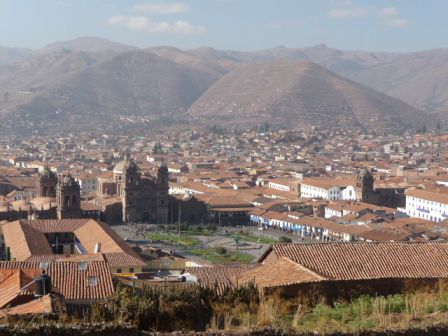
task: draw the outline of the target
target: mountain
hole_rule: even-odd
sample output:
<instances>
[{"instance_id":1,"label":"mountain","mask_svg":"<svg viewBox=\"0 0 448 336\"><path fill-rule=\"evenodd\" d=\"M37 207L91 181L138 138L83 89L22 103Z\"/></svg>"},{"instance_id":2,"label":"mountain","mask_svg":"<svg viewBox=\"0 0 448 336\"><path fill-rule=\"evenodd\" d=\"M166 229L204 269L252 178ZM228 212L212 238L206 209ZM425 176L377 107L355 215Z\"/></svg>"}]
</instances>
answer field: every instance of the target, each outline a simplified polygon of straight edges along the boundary
<instances>
[{"instance_id":1,"label":"mountain","mask_svg":"<svg viewBox=\"0 0 448 336\"><path fill-rule=\"evenodd\" d=\"M115 125L121 120L149 120L162 117L167 118L186 111L190 105L218 79L215 74L185 65L179 64L150 52L137 50L123 53L110 57L94 57L99 54L72 51L63 49L17 64L6 73L0 75L0 103L2 107L0 117L10 121L9 125L19 125L24 128L35 128L62 127L71 128L91 126L97 123Z\"/></svg>"},{"instance_id":2,"label":"mountain","mask_svg":"<svg viewBox=\"0 0 448 336\"><path fill-rule=\"evenodd\" d=\"M23 48L12 48L0 47L0 65L3 65L10 64L17 61L22 59L28 56L32 53L32 50Z\"/></svg>"},{"instance_id":3,"label":"mountain","mask_svg":"<svg viewBox=\"0 0 448 336\"><path fill-rule=\"evenodd\" d=\"M429 50L420 52L399 53L353 51L344 51L330 48L325 45L319 45L307 48L293 49L282 47L250 52L226 51L221 51L199 48L189 52L213 59L222 60L230 59L242 63L262 62L280 60L305 60L314 62L330 70L355 81L366 85L374 89L402 100L418 109L439 113L442 119L448 120L448 49Z\"/></svg>"},{"instance_id":4,"label":"mountain","mask_svg":"<svg viewBox=\"0 0 448 336\"><path fill-rule=\"evenodd\" d=\"M104 38L94 37L80 37L75 39L67 41L59 42L48 45L37 51L40 53L49 53L66 49L74 51L90 53L96 53L109 52L120 53L138 49L138 48L131 46L121 44Z\"/></svg>"},{"instance_id":5,"label":"mountain","mask_svg":"<svg viewBox=\"0 0 448 336\"><path fill-rule=\"evenodd\" d=\"M393 131L402 130L408 127L415 127L421 124L423 117L421 112L401 101L344 78L308 61L273 61L252 63L239 67L222 78L207 90L189 109L188 114L202 121L214 121L221 124L248 126L254 126L263 122L268 122L272 125L286 127L303 127L322 124L326 125L363 127L367 129L385 129Z\"/></svg>"},{"instance_id":6,"label":"mountain","mask_svg":"<svg viewBox=\"0 0 448 336\"><path fill-rule=\"evenodd\" d=\"M0 128L15 129L94 127L101 123L112 128L127 122L146 126L161 120L167 124L179 120L182 116L206 119L214 116L234 122L237 111L242 115L239 122L248 124L273 118L276 124L285 125L285 116L292 116L302 123L315 124L320 121L329 119L335 124L381 127L395 123L394 128L419 124L421 111L431 114L428 123L448 120L448 50L433 50L415 53L391 53L336 50L321 44L310 48L291 49L282 46L264 50L249 52L222 50L205 47L192 50L182 50L167 46L140 49L97 37L82 37L69 41L55 43L35 51L20 49L0 49ZM368 87L402 100L407 104L375 92ZM309 63L317 63L331 72Z\"/></svg>"},{"instance_id":7,"label":"mountain","mask_svg":"<svg viewBox=\"0 0 448 336\"><path fill-rule=\"evenodd\" d=\"M144 49L146 51L157 55L161 57L169 60L177 64L199 70L199 71L208 73L213 76L217 77L221 77L225 74L231 70L236 66L228 67L221 64L218 60L214 59L206 58L196 54L185 51L173 47L163 46L161 47L156 47Z\"/></svg>"}]
</instances>

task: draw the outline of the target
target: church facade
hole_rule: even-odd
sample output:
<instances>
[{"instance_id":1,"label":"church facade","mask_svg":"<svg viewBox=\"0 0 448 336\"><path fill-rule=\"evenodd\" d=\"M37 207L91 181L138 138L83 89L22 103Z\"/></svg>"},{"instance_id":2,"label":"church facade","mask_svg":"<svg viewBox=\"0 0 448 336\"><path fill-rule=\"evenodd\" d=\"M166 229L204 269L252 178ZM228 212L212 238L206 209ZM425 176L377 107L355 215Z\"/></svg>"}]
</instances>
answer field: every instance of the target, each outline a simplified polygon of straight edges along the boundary
<instances>
[{"instance_id":1,"label":"church facade","mask_svg":"<svg viewBox=\"0 0 448 336\"><path fill-rule=\"evenodd\" d=\"M122 221L126 223L131 222L143 222L164 223L168 223L168 208L169 198L168 194L169 186L169 176L167 166L163 164L158 168L156 176L147 176L140 173L137 164L131 159L126 159L123 164L123 170L114 169L114 178L117 182L117 189L122 201Z\"/></svg>"},{"instance_id":2,"label":"church facade","mask_svg":"<svg viewBox=\"0 0 448 336\"><path fill-rule=\"evenodd\" d=\"M111 179L99 179L97 194L100 195L97 201L97 205L103 209L103 216L105 221L130 223L135 222L160 223L163 224L169 222L169 175L167 166L163 164L156 168L153 174L142 173L134 160L127 157L113 168L113 174Z\"/></svg>"}]
</instances>

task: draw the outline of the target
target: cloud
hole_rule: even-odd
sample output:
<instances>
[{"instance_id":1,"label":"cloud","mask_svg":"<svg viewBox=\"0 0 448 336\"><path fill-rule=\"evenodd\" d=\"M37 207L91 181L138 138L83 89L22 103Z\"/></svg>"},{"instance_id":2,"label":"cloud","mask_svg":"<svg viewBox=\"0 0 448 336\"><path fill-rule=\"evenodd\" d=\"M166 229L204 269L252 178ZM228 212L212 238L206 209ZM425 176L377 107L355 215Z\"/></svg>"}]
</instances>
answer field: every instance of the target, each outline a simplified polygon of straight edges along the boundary
<instances>
[{"instance_id":1,"label":"cloud","mask_svg":"<svg viewBox=\"0 0 448 336\"><path fill-rule=\"evenodd\" d=\"M399 28L404 27L409 25L411 23L407 20L402 18L394 18L396 19L389 20L386 24L391 27L395 27Z\"/></svg>"},{"instance_id":2,"label":"cloud","mask_svg":"<svg viewBox=\"0 0 448 336\"><path fill-rule=\"evenodd\" d=\"M148 14L175 14L187 12L190 10L189 6L183 3L151 3L147 4L140 4L133 7L134 10Z\"/></svg>"},{"instance_id":3,"label":"cloud","mask_svg":"<svg viewBox=\"0 0 448 336\"><path fill-rule=\"evenodd\" d=\"M350 18L359 17L364 15L368 12L365 8L353 6L354 7L350 6L351 7L343 8L339 8L333 9L331 10L327 13L329 17L334 18Z\"/></svg>"},{"instance_id":4,"label":"cloud","mask_svg":"<svg viewBox=\"0 0 448 336\"><path fill-rule=\"evenodd\" d=\"M381 17L393 17L398 15L398 11L397 8L393 7L383 7L385 8L380 8L378 11L378 15Z\"/></svg>"},{"instance_id":5,"label":"cloud","mask_svg":"<svg viewBox=\"0 0 448 336\"><path fill-rule=\"evenodd\" d=\"M137 16L117 15L109 18L107 22L111 25L122 27L129 30L134 32L155 33L170 33L186 35L201 34L206 33L206 28L199 26L195 26L185 21L179 20L174 22L160 21L153 21L144 16Z\"/></svg>"},{"instance_id":6,"label":"cloud","mask_svg":"<svg viewBox=\"0 0 448 336\"><path fill-rule=\"evenodd\" d=\"M351 18L363 16L368 13L368 8L366 7L358 6L354 4L351 0L343 0L336 2L337 8L335 8L331 10L327 13L328 16L332 18Z\"/></svg>"},{"instance_id":7,"label":"cloud","mask_svg":"<svg viewBox=\"0 0 448 336\"><path fill-rule=\"evenodd\" d=\"M394 7L383 7L378 10L378 15L383 18L385 19L385 24L390 27L396 27L398 28L408 26L410 22L404 18L398 17L399 13L398 9Z\"/></svg>"}]
</instances>

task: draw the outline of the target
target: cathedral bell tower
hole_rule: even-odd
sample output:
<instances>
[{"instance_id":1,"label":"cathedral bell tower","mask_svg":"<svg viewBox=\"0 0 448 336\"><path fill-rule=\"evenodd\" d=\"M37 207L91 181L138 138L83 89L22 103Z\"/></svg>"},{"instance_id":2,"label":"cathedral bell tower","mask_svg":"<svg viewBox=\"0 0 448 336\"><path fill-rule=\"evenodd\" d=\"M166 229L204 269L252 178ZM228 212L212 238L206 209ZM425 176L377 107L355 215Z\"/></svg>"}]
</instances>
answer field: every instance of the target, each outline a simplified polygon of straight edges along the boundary
<instances>
[{"instance_id":1,"label":"cathedral bell tower","mask_svg":"<svg viewBox=\"0 0 448 336\"><path fill-rule=\"evenodd\" d=\"M156 213L158 223L167 223L168 219L169 187L169 174L167 165L164 163L162 163L157 170L156 183L156 189L157 215Z\"/></svg>"},{"instance_id":2,"label":"cathedral bell tower","mask_svg":"<svg viewBox=\"0 0 448 336\"><path fill-rule=\"evenodd\" d=\"M58 181L57 175L46 166L38 175L37 184L37 196L40 197L51 197L55 198L56 196L56 189Z\"/></svg>"},{"instance_id":3,"label":"cathedral bell tower","mask_svg":"<svg viewBox=\"0 0 448 336\"><path fill-rule=\"evenodd\" d=\"M357 173L357 183L356 185L358 190L361 194L360 200L361 199L365 203L374 192L374 178L372 174L368 169L365 168Z\"/></svg>"},{"instance_id":4,"label":"cathedral bell tower","mask_svg":"<svg viewBox=\"0 0 448 336\"><path fill-rule=\"evenodd\" d=\"M140 183L140 175L138 171L138 167L134 161L126 157L124 163L122 185L121 195L122 203L122 222L127 223L137 221L138 217L137 205L139 194L138 192Z\"/></svg>"},{"instance_id":5,"label":"cathedral bell tower","mask_svg":"<svg viewBox=\"0 0 448 336\"><path fill-rule=\"evenodd\" d=\"M80 186L78 182L70 175L69 175L59 177L56 190L57 206L57 213L58 219L75 218L81 218L80 193Z\"/></svg>"}]
</instances>

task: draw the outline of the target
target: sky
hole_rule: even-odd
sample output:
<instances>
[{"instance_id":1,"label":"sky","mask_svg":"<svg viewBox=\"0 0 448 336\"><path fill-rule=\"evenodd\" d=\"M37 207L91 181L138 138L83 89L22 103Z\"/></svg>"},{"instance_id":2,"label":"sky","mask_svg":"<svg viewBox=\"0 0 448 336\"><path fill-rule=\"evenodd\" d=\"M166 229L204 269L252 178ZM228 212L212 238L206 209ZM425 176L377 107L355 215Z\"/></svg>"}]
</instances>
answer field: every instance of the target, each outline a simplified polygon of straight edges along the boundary
<instances>
[{"instance_id":1,"label":"sky","mask_svg":"<svg viewBox=\"0 0 448 336\"><path fill-rule=\"evenodd\" d=\"M0 0L0 46L38 49L50 43L67 40L83 36L96 36L139 47L149 47L167 45L185 49L207 46L219 49L256 50L282 46L294 48L325 44L336 49L405 52L448 47L448 0L185 0L173 1L157 0L153 1L143 0Z\"/></svg>"}]
</instances>

